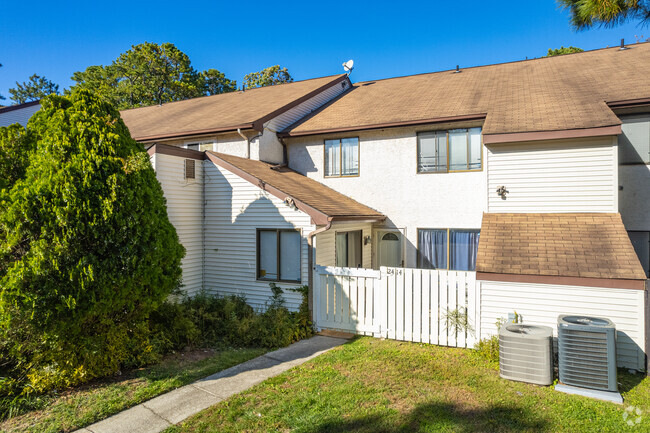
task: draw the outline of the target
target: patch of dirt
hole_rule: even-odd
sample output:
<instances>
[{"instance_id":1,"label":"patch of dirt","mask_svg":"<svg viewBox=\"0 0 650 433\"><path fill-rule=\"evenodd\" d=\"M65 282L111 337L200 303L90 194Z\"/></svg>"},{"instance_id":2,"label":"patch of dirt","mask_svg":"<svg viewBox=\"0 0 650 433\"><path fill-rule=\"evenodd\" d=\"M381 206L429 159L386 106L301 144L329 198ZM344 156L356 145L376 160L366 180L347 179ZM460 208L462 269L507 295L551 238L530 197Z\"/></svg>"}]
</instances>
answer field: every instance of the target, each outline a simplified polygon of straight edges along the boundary
<instances>
[{"instance_id":1,"label":"patch of dirt","mask_svg":"<svg viewBox=\"0 0 650 433\"><path fill-rule=\"evenodd\" d=\"M216 350L207 348L208 349L188 349L181 352L177 352L164 357L162 363L173 362L181 363L192 362L200 361L211 357L217 352Z\"/></svg>"}]
</instances>

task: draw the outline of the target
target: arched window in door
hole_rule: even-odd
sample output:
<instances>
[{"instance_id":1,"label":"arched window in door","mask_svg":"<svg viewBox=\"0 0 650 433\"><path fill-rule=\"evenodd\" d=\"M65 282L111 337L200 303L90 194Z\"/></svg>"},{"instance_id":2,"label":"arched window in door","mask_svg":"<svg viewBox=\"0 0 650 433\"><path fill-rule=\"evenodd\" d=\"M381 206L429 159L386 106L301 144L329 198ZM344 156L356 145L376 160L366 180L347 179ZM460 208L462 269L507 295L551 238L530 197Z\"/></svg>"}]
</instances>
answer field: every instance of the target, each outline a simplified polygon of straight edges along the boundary
<instances>
[{"instance_id":1,"label":"arched window in door","mask_svg":"<svg viewBox=\"0 0 650 433\"><path fill-rule=\"evenodd\" d=\"M396 267L402 267L402 248L401 235L396 232L387 232L381 236L379 244L379 266Z\"/></svg>"}]
</instances>

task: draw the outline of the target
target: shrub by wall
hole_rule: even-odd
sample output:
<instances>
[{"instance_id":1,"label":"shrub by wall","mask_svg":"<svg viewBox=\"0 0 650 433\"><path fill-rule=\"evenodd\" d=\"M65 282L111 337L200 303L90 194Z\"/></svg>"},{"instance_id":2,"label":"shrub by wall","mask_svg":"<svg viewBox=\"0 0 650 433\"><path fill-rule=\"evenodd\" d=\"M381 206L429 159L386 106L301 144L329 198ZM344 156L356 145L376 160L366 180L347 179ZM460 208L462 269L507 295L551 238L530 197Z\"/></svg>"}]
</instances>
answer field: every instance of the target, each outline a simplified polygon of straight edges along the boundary
<instances>
[{"instance_id":1,"label":"shrub by wall","mask_svg":"<svg viewBox=\"0 0 650 433\"><path fill-rule=\"evenodd\" d=\"M0 366L0 376L18 378L25 384L22 392L43 391L53 387L61 388L115 372L125 364L145 362L156 353L148 338L148 317L178 285L181 274L180 261L185 253L168 218L163 193L144 149L132 139L117 110L89 93L82 91L68 96L50 96L41 100L41 109L32 117L24 131L20 127L0 128L0 147L18 152L15 161L27 161L26 167L19 166L0 181L0 347L3 361Z\"/></svg>"}]
</instances>

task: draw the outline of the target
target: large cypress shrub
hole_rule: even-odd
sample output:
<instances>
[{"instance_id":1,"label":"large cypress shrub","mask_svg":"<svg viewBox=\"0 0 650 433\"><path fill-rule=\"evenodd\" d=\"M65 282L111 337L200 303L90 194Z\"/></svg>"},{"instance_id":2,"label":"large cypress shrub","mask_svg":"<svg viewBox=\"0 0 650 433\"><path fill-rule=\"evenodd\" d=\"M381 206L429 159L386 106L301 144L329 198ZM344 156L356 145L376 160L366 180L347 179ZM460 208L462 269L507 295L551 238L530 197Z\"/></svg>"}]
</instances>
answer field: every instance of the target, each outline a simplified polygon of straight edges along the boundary
<instances>
[{"instance_id":1,"label":"large cypress shrub","mask_svg":"<svg viewBox=\"0 0 650 433\"><path fill-rule=\"evenodd\" d=\"M71 385L116 372L125 364L142 362L151 351L147 336L147 318L179 284L181 273L180 262L185 252L168 218L163 193L144 149L132 139L117 110L87 91L80 91L67 96L48 96L41 101L42 108L29 121L25 131L0 129L0 164L9 164L6 149L11 148L17 161L28 161L26 168L18 165L10 178L0 172L0 273L0 371L0 376L22 375L29 388L38 391Z\"/></svg>"}]
</instances>

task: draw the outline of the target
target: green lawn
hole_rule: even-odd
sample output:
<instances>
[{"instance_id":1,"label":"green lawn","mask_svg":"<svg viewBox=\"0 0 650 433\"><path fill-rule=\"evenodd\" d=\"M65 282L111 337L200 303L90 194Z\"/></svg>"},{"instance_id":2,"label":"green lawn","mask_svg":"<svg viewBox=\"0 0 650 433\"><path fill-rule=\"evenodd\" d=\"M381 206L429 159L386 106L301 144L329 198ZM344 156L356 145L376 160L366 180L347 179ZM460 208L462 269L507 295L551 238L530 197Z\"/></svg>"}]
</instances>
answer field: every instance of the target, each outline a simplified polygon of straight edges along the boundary
<instances>
[{"instance_id":1,"label":"green lawn","mask_svg":"<svg viewBox=\"0 0 650 433\"><path fill-rule=\"evenodd\" d=\"M621 373L619 379L625 400L624 406L560 393L549 387L541 387L499 379L497 367L479 359L473 351L369 338L360 338L202 412L181 425L170 428L167 433L190 432L257 432L261 431L304 432L591 432L650 431L650 381L644 376ZM639 406L645 411L641 423L632 428L624 420L625 409L631 405Z\"/></svg>"},{"instance_id":2,"label":"green lawn","mask_svg":"<svg viewBox=\"0 0 650 433\"><path fill-rule=\"evenodd\" d=\"M41 409L32 411L0 423L0 432L32 432L37 433L69 432L97 421L173 389L263 354L266 349L228 349L219 351L210 350L176 354L167 358L161 363L155 366L126 373L116 377L64 392L61 395L43 398Z\"/></svg>"}]
</instances>

